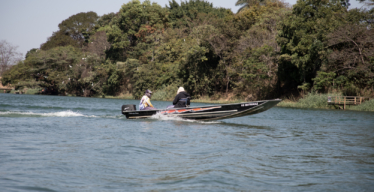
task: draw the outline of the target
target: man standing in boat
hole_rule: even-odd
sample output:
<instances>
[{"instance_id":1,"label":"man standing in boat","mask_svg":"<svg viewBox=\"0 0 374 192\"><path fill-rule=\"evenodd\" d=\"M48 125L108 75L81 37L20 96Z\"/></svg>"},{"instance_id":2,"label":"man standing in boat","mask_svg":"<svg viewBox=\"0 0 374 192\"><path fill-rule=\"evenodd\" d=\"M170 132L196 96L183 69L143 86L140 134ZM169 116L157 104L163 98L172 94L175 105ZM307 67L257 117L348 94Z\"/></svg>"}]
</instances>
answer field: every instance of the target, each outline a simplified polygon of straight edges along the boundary
<instances>
[{"instance_id":1,"label":"man standing in boat","mask_svg":"<svg viewBox=\"0 0 374 192\"><path fill-rule=\"evenodd\" d=\"M190 95L185 91L183 87L179 87L178 92L177 90L177 94L174 100L173 101L174 108L182 108L189 107L190 103Z\"/></svg>"},{"instance_id":2,"label":"man standing in boat","mask_svg":"<svg viewBox=\"0 0 374 192\"><path fill-rule=\"evenodd\" d=\"M141 99L139 105L139 110L155 110L154 106L152 105L150 101L152 94L152 93L148 88L145 92L145 94Z\"/></svg>"}]
</instances>

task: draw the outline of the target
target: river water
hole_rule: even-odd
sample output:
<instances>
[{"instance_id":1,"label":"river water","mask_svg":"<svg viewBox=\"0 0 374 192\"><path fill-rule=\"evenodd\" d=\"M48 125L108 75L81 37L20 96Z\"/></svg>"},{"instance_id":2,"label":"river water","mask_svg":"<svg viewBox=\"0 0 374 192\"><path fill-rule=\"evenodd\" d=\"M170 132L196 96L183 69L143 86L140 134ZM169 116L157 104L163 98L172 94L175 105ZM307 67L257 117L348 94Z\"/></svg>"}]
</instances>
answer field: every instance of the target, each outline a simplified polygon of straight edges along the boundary
<instances>
[{"instance_id":1,"label":"river water","mask_svg":"<svg viewBox=\"0 0 374 192\"><path fill-rule=\"evenodd\" d=\"M0 191L374 191L374 113L334 110L319 110L284 108L275 107L263 113L245 117L209 122L205 122L157 117L140 120L128 120L119 112L122 104L138 104L137 100L28 95L0 94ZM156 108L165 108L171 102L152 101ZM192 103L193 107L209 104Z\"/></svg>"}]
</instances>

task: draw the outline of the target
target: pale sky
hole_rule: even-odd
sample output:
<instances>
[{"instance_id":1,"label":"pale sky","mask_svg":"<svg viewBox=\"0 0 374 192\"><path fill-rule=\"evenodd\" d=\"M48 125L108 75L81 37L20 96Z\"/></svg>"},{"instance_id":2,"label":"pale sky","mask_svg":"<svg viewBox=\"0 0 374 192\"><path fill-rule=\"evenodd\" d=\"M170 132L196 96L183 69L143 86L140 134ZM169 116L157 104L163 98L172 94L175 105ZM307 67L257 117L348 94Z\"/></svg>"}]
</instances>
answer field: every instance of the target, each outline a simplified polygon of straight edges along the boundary
<instances>
[{"instance_id":1,"label":"pale sky","mask_svg":"<svg viewBox=\"0 0 374 192\"><path fill-rule=\"evenodd\" d=\"M0 0L0 40L4 40L13 45L18 46L17 50L23 54L23 57L31 48L39 48L41 44L47 41L47 38L51 36L53 32L58 31L58 24L71 16L81 12L95 11L100 16L113 12L118 12L123 4L130 2L130 0L48 0ZM240 7L235 6L236 0L206 0L212 3L214 7L230 8L235 14ZM151 2L155 2L164 7L169 4L169 0L151 0ZM359 4L356 0L351 0L351 7L362 7L363 4ZM297 0L284 0L291 5L295 4ZM182 1L178 0L176 1L180 3Z\"/></svg>"}]
</instances>

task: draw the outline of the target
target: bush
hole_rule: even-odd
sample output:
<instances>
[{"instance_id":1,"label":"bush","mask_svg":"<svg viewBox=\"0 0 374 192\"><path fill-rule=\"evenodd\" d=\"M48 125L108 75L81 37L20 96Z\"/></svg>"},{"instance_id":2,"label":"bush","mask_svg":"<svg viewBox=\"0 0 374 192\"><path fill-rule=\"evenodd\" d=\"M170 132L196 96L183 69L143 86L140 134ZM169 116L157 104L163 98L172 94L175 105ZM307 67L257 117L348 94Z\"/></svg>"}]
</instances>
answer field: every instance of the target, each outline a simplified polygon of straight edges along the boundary
<instances>
[{"instance_id":1,"label":"bush","mask_svg":"<svg viewBox=\"0 0 374 192\"><path fill-rule=\"evenodd\" d=\"M372 99L370 100L362 103L362 104L355 106L353 106L349 108L350 110L365 111L374 111L374 99Z\"/></svg>"},{"instance_id":2,"label":"bush","mask_svg":"<svg viewBox=\"0 0 374 192\"><path fill-rule=\"evenodd\" d=\"M358 94L360 91L360 89L353 85L349 85L345 87L342 90L343 95L346 96L356 96L360 94Z\"/></svg>"},{"instance_id":3,"label":"bush","mask_svg":"<svg viewBox=\"0 0 374 192\"><path fill-rule=\"evenodd\" d=\"M327 99L328 101L328 96L341 96L341 94L333 93L335 94L322 94L314 93L310 93L303 98L300 98L298 102L294 102L287 100L283 101L276 106L284 107L288 107L305 108L330 108L330 106L328 106Z\"/></svg>"},{"instance_id":4,"label":"bush","mask_svg":"<svg viewBox=\"0 0 374 192\"><path fill-rule=\"evenodd\" d=\"M177 93L178 87L178 86L177 86L173 84L166 86L167 85L163 85L161 89L154 91L153 96L152 94L152 99L155 100L163 100L161 101L173 100Z\"/></svg>"},{"instance_id":5,"label":"bush","mask_svg":"<svg viewBox=\"0 0 374 192\"><path fill-rule=\"evenodd\" d=\"M36 95L34 94L39 94L40 90L40 88L28 88L30 89L26 89L25 94Z\"/></svg>"}]
</instances>

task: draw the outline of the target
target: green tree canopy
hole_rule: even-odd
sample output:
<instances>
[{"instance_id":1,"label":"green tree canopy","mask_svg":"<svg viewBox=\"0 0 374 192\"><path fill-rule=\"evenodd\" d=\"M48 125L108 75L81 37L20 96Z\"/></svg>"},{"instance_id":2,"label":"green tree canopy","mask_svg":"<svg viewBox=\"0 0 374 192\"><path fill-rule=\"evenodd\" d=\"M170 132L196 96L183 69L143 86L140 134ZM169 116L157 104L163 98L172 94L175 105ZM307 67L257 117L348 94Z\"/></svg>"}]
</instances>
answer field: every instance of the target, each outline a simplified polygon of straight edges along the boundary
<instances>
[{"instance_id":1,"label":"green tree canopy","mask_svg":"<svg viewBox=\"0 0 374 192\"><path fill-rule=\"evenodd\" d=\"M95 12L79 13L61 22L57 31L41 46L41 50L34 49L29 51L25 59L4 72L2 82L14 84L17 88L28 87L44 87L55 90L57 94L72 94L78 96L131 94L139 99L147 88L158 94L158 99L174 99L177 86L182 86L195 98L207 96L217 99L224 95L229 98L234 97L247 100L259 100L299 94L310 89L321 92L336 89L348 94L359 94L357 90L373 94L374 74L373 9L362 8L348 10L349 0L300 0L292 8L286 3L276 0L236 0L237 5L241 6L240 11L235 14L228 9L214 7L212 3L205 0L184 0L179 2L172 0L164 7L150 1L133 0L122 5L117 13L111 13L98 17Z\"/></svg>"},{"instance_id":2,"label":"green tree canopy","mask_svg":"<svg viewBox=\"0 0 374 192\"><path fill-rule=\"evenodd\" d=\"M324 43L326 39L326 35L344 22L344 18L340 15L347 12L347 10L340 1L306 0L299 0L293 7L292 13L280 23L280 32L278 36L277 41L281 48L280 52L279 77L282 82L291 87L295 88L303 82L312 83L312 78L315 77L323 62L326 61L326 44Z\"/></svg>"},{"instance_id":3,"label":"green tree canopy","mask_svg":"<svg viewBox=\"0 0 374 192\"><path fill-rule=\"evenodd\" d=\"M87 43L89 38L93 31L96 22L99 17L98 17L96 13L91 11L86 13L79 13L74 15L63 21L58 25L59 29L56 33L55 31L52 36L48 38L47 42L43 43L41 46L41 50L47 50L55 47L62 46L66 46L70 45L78 48L82 48L85 43Z\"/></svg>"},{"instance_id":4,"label":"green tree canopy","mask_svg":"<svg viewBox=\"0 0 374 192\"><path fill-rule=\"evenodd\" d=\"M227 14L230 15L233 13L228 9L222 8L214 8L212 3L210 3L207 1L201 0L197 0L181 1L180 5L174 0L170 1L169 2L169 6L166 6L166 7L170 13L169 15L169 19L171 23L174 27L186 27L190 25L190 23L197 19L199 14L204 13L207 15L211 15L215 17L222 18L224 18Z\"/></svg>"},{"instance_id":5,"label":"green tree canopy","mask_svg":"<svg viewBox=\"0 0 374 192\"><path fill-rule=\"evenodd\" d=\"M168 25L167 10L163 8L155 3L151 4L149 0L147 0L142 3L138 0L134 0L126 4L122 5L117 17L113 17L111 24L111 28L107 31L108 39L112 46L113 53L111 58L115 60L125 61L135 46L140 42L146 42L148 36L154 33L161 33ZM151 39L151 42L157 41L157 39Z\"/></svg>"},{"instance_id":6,"label":"green tree canopy","mask_svg":"<svg viewBox=\"0 0 374 192\"><path fill-rule=\"evenodd\" d=\"M54 32L52 36L48 38L47 42L41 44L40 49L43 50L48 50L56 47L63 46L70 46L77 47L78 49L79 45L78 42L71 38L71 37L60 31L56 31L58 32Z\"/></svg>"},{"instance_id":7,"label":"green tree canopy","mask_svg":"<svg viewBox=\"0 0 374 192\"><path fill-rule=\"evenodd\" d=\"M238 13L246 9L247 8L254 7L252 6L264 5L268 2L271 2L271 0L237 0L236 4L234 5L237 6L242 6L238 9Z\"/></svg>"},{"instance_id":8,"label":"green tree canopy","mask_svg":"<svg viewBox=\"0 0 374 192\"><path fill-rule=\"evenodd\" d=\"M63 21L58 25L60 31L69 36L76 41L81 45L88 40L92 30L94 27L96 22L99 17L98 16L95 12L90 11L86 13L82 12L74 15Z\"/></svg>"}]
</instances>

